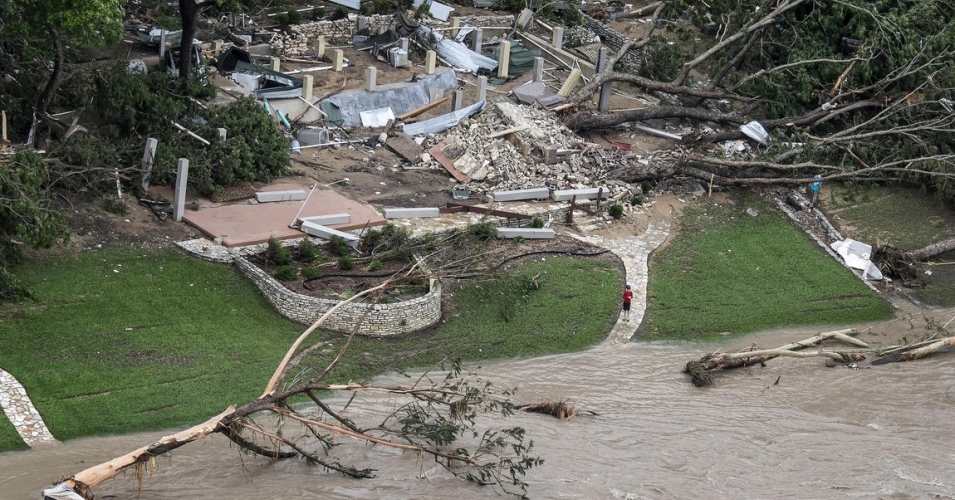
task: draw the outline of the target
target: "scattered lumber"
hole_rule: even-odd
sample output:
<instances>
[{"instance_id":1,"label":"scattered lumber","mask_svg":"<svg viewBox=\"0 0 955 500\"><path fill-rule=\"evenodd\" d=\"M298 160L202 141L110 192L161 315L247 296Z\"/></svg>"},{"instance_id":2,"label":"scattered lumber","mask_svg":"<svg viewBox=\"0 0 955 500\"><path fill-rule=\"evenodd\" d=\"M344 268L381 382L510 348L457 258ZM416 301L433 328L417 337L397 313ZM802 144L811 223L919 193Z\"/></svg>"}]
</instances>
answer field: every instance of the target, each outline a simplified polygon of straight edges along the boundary
<instances>
[{"instance_id":1,"label":"scattered lumber","mask_svg":"<svg viewBox=\"0 0 955 500\"><path fill-rule=\"evenodd\" d=\"M444 97L403 114L396 117L397 120L403 121L418 115L436 107L450 100L450 97Z\"/></svg>"},{"instance_id":2,"label":"scattered lumber","mask_svg":"<svg viewBox=\"0 0 955 500\"><path fill-rule=\"evenodd\" d=\"M874 365L880 365L892 362L901 362L917 360L935 354L948 351L948 347L955 346L955 336L934 340L930 340L912 345L895 348L889 351L883 351L882 354L887 356L871 362Z\"/></svg>"}]
</instances>

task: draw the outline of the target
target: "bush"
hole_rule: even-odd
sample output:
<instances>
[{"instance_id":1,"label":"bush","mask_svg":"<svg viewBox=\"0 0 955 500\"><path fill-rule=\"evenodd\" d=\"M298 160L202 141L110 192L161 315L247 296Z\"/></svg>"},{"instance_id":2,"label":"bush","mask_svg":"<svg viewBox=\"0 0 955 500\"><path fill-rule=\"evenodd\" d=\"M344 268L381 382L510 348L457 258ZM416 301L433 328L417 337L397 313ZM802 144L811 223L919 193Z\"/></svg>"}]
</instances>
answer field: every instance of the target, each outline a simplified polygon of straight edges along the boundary
<instances>
[{"instance_id":1,"label":"bush","mask_svg":"<svg viewBox=\"0 0 955 500\"><path fill-rule=\"evenodd\" d=\"M282 26L288 26L290 23L290 19L288 13L280 13L273 16L273 20Z\"/></svg>"},{"instance_id":2,"label":"bush","mask_svg":"<svg viewBox=\"0 0 955 500\"><path fill-rule=\"evenodd\" d=\"M312 11L312 16L313 20L320 20L324 18L326 13L324 7L315 7Z\"/></svg>"},{"instance_id":3,"label":"bush","mask_svg":"<svg viewBox=\"0 0 955 500\"><path fill-rule=\"evenodd\" d=\"M383 269L383 265L380 260L374 259L369 264L367 270L371 272L375 272L380 271Z\"/></svg>"},{"instance_id":4,"label":"bush","mask_svg":"<svg viewBox=\"0 0 955 500\"><path fill-rule=\"evenodd\" d=\"M305 280L309 280L319 278L323 275L323 271L320 267L315 265L310 265L312 266L307 266L302 269L301 274Z\"/></svg>"},{"instance_id":5,"label":"bush","mask_svg":"<svg viewBox=\"0 0 955 500\"><path fill-rule=\"evenodd\" d=\"M532 228L543 228L544 226L544 222L542 218L540 217L535 217L533 220L532 224Z\"/></svg>"},{"instance_id":6,"label":"bush","mask_svg":"<svg viewBox=\"0 0 955 500\"><path fill-rule=\"evenodd\" d=\"M268 262L280 266L291 264L292 256L290 249L282 245L282 243L273 236L270 236L267 248L264 253L263 257Z\"/></svg>"},{"instance_id":7,"label":"bush","mask_svg":"<svg viewBox=\"0 0 955 500\"><path fill-rule=\"evenodd\" d=\"M103 203L103 208L108 212L117 215L124 216L128 215L129 211L129 207L124 201L116 199L110 198L106 198Z\"/></svg>"},{"instance_id":8,"label":"bush","mask_svg":"<svg viewBox=\"0 0 955 500\"><path fill-rule=\"evenodd\" d=\"M392 10L392 3L388 0L374 0L373 4L374 12L377 14L386 14Z\"/></svg>"},{"instance_id":9,"label":"bush","mask_svg":"<svg viewBox=\"0 0 955 500\"><path fill-rule=\"evenodd\" d=\"M288 18L288 24L299 24L302 18L301 13L296 10L289 10L286 14Z\"/></svg>"},{"instance_id":10,"label":"bush","mask_svg":"<svg viewBox=\"0 0 955 500\"><path fill-rule=\"evenodd\" d=\"M293 265L283 265L276 268L273 274L275 278L280 281L291 281L297 278L297 268Z\"/></svg>"},{"instance_id":11,"label":"bush","mask_svg":"<svg viewBox=\"0 0 955 500\"><path fill-rule=\"evenodd\" d=\"M490 223L484 222L473 224L469 230L470 234L476 237L482 241L486 241L493 237L495 233L494 227Z\"/></svg>"},{"instance_id":12,"label":"bush","mask_svg":"<svg viewBox=\"0 0 955 500\"><path fill-rule=\"evenodd\" d=\"M352 270L354 267L354 262L351 256L346 255L339 258L337 264L338 268L345 271Z\"/></svg>"},{"instance_id":13,"label":"bush","mask_svg":"<svg viewBox=\"0 0 955 500\"><path fill-rule=\"evenodd\" d=\"M331 253L336 256L347 256L350 252L350 248L347 242L342 237L335 235L330 240L328 244L328 248Z\"/></svg>"},{"instance_id":14,"label":"bush","mask_svg":"<svg viewBox=\"0 0 955 500\"><path fill-rule=\"evenodd\" d=\"M640 195L636 195L632 197L631 202L630 202L632 206L642 206L644 202L644 197Z\"/></svg>"},{"instance_id":15,"label":"bush","mask_svg":"<svg viewBox=\"0 0 955 500\"><path fill-rule=\"evenodd\" d=\"M619 219L622 217L624 209L623 210L623 205L619 204L614 204L608 209L608 214L615 219Z\"/></svg>"},{"instance_id":16,"label":"bush","mask_svg":"<svg viewBox=\"0 0 955 500\"><path fill-rule=\"evenodd\" d=\"M641 183L641 189L644 195L645 195L651 191L653 187L653 185L650 181L646 180Z\"/></svg>"},{"instance_id":17,"label":"bush","mask_svg":"<svg viewBox=\"0 0 955 500\"><path fill-rule=\"evenodd\" d=\"M308 238L304 238L299 242L298 249L298 259L302 262L308 263L310 262L317 261L321 262L323 259L323 255L321 249Z\"/></svg>"}]
</instances>

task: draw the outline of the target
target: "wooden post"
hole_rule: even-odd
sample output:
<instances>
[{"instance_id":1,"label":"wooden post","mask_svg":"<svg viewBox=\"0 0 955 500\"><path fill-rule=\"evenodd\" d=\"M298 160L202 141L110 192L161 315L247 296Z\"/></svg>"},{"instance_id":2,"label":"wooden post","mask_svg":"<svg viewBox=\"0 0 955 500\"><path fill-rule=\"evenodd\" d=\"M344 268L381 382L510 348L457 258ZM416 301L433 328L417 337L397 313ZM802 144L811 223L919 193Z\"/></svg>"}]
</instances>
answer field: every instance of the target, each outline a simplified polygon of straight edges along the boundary
<instances>
[{"instance_id":1,"label":"wooden post","mask_svg":"<svg viewBox=\"0 0 955 500\"><path fill-rule=\"evenodd\" d=\"M572 225L573 221L573 213L576 206L576 195L573 195L571 201L570 208L567 215L567 223Z\"/></svg>"},{"instance_id":2,"label":"wooden post","mask_svg":"<svg viewBox=\"0 0 955 500\"><path fill-rule=\"evenodd\" d=\"M2 129L2 143L5 144L9 143L7 136L7 119L5 111L0 111L0 121Z\"/></svg>"},{"instance_id":3,"label":"wooden post","mask_svg":"<svg viewBox=\"0 0 955 500\"><path fill-rule=\"evenodd\" d=\"M141 178L141 186L144 192L148 189L149 184L148 180L152 169L158 142L155 138L148 138L146 144L142 160L142 166L143 172Z\"/></svg>"},{"instance_id":4,"label":"wooden post","mask_svg":"<svg viewBox=\"0 0 955 500\"><path fill-rule=\"evenodd\" d=\"M563 97L568 97L571 93L581 77L581 73L580 69L576 68L571 71L571 72L557 94Z\"/></svg>"},{"instance_id":5,"label":"wooden post","mask_svg":"<svg viewBox=\"0 0 955 500\"><path fill-rule=\"evenodd\" d=\"M599 210L600 208L601 200L603 193L603 187L598 188L598 189L596 205L596 209Z\"/></svg>"},{"instance_id":6,"label":"wooden post","mask_svg":"<svg viewBox=\"0 0 955 500\"><path fill-rule=\"evenodd\" d=\"M452 39L456 39L458 35L460 26L460 17L455 17L451 19L451 27L450 36Z\"/></svg>"}]
</instances>

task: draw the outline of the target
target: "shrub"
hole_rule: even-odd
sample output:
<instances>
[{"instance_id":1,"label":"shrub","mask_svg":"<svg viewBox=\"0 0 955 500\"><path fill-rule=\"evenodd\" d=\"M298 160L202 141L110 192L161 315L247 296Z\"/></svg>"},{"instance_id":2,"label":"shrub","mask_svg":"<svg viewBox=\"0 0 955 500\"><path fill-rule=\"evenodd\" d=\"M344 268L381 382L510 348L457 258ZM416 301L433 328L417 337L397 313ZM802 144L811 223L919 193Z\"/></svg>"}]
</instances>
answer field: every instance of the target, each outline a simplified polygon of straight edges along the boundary
<instances>
[{"instance_id":1,"label":"shrub","mask_svg":"<svg viewBox=\"0 0 955 500\"><path fill-rule=\"evenodd\" d=\"M296 279L297 275L297 268L292 265L283 265L276 268L273 274L276 279L280 281L290 281Z\"/></svg>"},{"instance_id":2,"label":"shrub","mask_svg":"<svg viewBox=\"0 0 955 500\"><path fill-rule=\"evenodd\" d=\"M294 9L288 11L286 15L288 16L288 24L299 24L302 18L301 13Z\"/></svg>"},{"instance_id":3,"label":"shrub","mask_svg":"<svg viewBox=\"0 0 955 500\"><path fill-rule=\"evenodd\" d=\"M352 270L354 266L354 262L351 256L346 255L339 258L337 264L338 268L345 271Z\"/></svg>"},{"instance_id":4,"label":"shrub","mask_svg":"<svg viewBox=\"0 0 955 500\"><path fill-rule=\"evenodd\" d=\"M383 269L383 265L380 260L374 259L369 264L367 270L371 272L375 272L380 271Z\"/></svg>"},{"instance_id":5,"label":"shrub","mask_svg":"<svg viewBox=\"0 0 955 500\"><path fill-rule=\"evenodd\" d=\"M342 237L335 235L330 240L328 244L328 248L330 252L334 255L339 256L347 256L350 252L350 248L347 242Z\"/></svg>"},{"instance_id":6,"label":"shrub","mask_svg":"<svg viewBox=\"0 0 955 500\"><path fill-rule=\"evenodd\" d=\"M374 12L377 14L386 14L392 10L392 5L390 0L374 0L373 5Z\"/></svg>"},{"instance_id":7,"label":"shrub","mask_svg":"<svg viewBox=\"0 0 955 500\"><path fill-rule=\"evenodd\" d=\"M639 195L636 195L632 197L631 202L630 202L632 206L642 206L644 201L643 196Z\"/></svg>"},{"instance_id":8,"label":"shrub","mask_svg":"<svg viewBox=\"0 0 955 500\"><path fill-rule=\"evenodd\" d=\"M312 16L313 20L320 20L324 18L326 13L324 7L315 7L312 11Z\"/></svg>"},{"instance_id":9,"label":"shrub","mask_svg":"<svg viewBox=\"0 0 955 500\"><path fill-rule=\"evenodd\" d=\"M280 266L282 266L290 264L292 260L291 250L283 245L280 241L273 236L270 236L267 248L264 253L264 259L268 262Z\"/></svg>"},{"instance_id":10,"label":"shrub","mask_svg":"<svg viewBox=\"0 0 955 500\"><path fill-rule=\"evenodd\" d=\"M370 14L370 10L367 5L361 5L359 11L360 14L366 16Z\"/></svg>"},{"instance_id":11,"label":"shrub","mask_svg":"<svg viewBox=\"0 0 955 500\"><path fill-rule=\"evenodd\" d=\"M608 209L608 214L615 219L620 219L623 214L623 205L619 204L614 204Z\"/></svg>"},{"instance_id":12,"label":"shrub","mask_svg":"<svg viewBox=\"0 0 955 500\"><path fill-rule=\"evenodd\" d=\"M543 228L544 226L544 222L542 218L540 217L535 217L533 220L532 224L532 228Z\"/></svg>"},{"instance_id":13,"label":"shrub","mask_svg":"<svg viewBox=\"0 0 955 500\"><path fill-rule=\"evenodd\" d=\"M290 23L290 19L288 13L280 13L273 16L274 21L278 23L279 25L284 26L288 26Z\"/></svg>"},{"instance_id":14,"label":"shrub","mask_svg":"<svg viewBox=\"0 0 955 500\"><path fill-rule=\"evenodd\" d=\"M650 181L646 180L641 183L641 189L644 195L648 193L652 190L653 186L653 185Z\"/></svg>"},{"instance_id":15,"label":"shrub","mask_svg":"<svg viewBox=\"0 0 955 500\"><path fill-rule=\"evenodd\" d=\"M470 234L476 237L482 241L486 241L490 239L495 233L494 227L490 223L484 222L480 222L482 223L477 223L470 226Z\"/></svg>"},{"instance_id":16,"label":"shrub","mask_svg":"<svg viewBox=\"0 0 955 500\"><path fill-rule=\"evenodd\" d=\"M103 203L103 208L108 212L117 215L124 216L128 215L129 211L129 207L124 201L116 199L110 198L106 198Z\"/></svg>"},{"instance_id":17,"label":"shrub","mask_svg":"<svg viewBox=\"0 0 955 500\"><path fill-rule=\"evenodd\" d=\"M322 269L318 266L314 265L310 265L303 268L301 272L302 277L306 280L309 280L319 278L323 275Z\"/></svg>"},{"instance_id":18,"label":"shrub","mask_svg":"<svg viewBox=\"0 0 955 500\"><path fill-rule=\"evenodd\" d=\"M322 261L323 259L323 255L321 249L308 238L304 238L299 242L298 249L299 260L303 262Z\"/></svg>"}]
</instances>

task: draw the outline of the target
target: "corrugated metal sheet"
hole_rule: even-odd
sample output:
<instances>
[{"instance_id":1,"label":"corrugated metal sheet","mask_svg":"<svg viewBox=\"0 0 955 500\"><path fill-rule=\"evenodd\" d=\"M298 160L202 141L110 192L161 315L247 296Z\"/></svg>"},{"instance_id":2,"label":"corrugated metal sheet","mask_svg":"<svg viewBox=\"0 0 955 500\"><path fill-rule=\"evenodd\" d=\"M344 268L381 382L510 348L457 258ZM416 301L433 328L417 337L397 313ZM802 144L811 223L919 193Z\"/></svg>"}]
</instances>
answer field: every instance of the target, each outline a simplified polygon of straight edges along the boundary
<instances>
[{"instance_id":1,"label":"corrugated metal sheet","mask_svg":"<svg viewBox=\"0 0 955 500\"><path fill-rule=\"evenodd\" d=\"M354 10L360 10L360 0L329 0L336 4L344 6Z\"/></svg>"},{"instance_id":2,"label":"corrugated metal sheet","mask_svg":"<svg viewBox=\"0 0 955 500\"><path fill-rule=\"evenodd\" d=\"M420 122L404 125L403 130L407 135L424 135L438 133L457 125L461 120L482 110L486 102L483 100L472 105L453 112Z\"/></svg>"},{"instance_id":3,"label":"corrugated metal sheet","mask_svg":"<svg viewBox=\"0 0 955 500\"><path fill-rule=\"evenodd\" d=\"M473 0L473 7L478 8L490 8L498 4L500 0Z\"/></svg>"},{"instance_id":4,"label":"corrugated metal sheet","mask_svg":"<svg viewBox=\"0 0 955 500\"><path fill-rule=\"evenodd\" d=\"M490 70L496 69L498 64L496 60L482 55L469 49L466 45L447 38L433 31L426 26L420 25L418 29L419 39L429 41L429 45L443 59L456 68L468 71L476 74L479 68Z\"/></svg>"},{"instance_id":5,"label":"corrugated metal sheet","mask_svg":"<svg viewBox=\"0 0 955 500\"><path fill-rule=\"evenodd\" d=\"M326 100L324 100L319 103L319 107L326 115L326 122L340 126L344 123L340 107L334 103Z\"/></svg>"}]
</instances>

